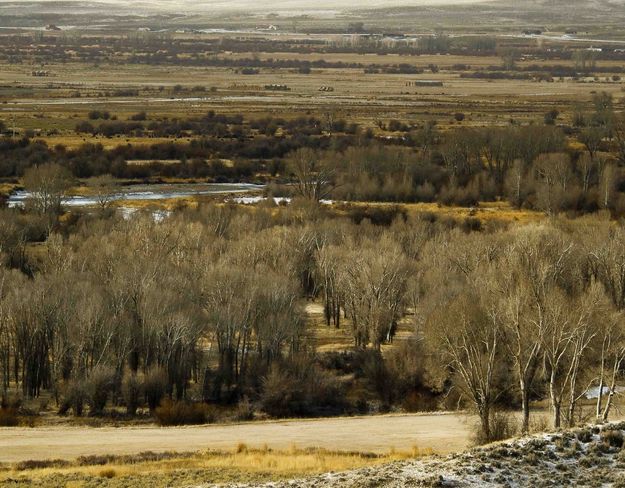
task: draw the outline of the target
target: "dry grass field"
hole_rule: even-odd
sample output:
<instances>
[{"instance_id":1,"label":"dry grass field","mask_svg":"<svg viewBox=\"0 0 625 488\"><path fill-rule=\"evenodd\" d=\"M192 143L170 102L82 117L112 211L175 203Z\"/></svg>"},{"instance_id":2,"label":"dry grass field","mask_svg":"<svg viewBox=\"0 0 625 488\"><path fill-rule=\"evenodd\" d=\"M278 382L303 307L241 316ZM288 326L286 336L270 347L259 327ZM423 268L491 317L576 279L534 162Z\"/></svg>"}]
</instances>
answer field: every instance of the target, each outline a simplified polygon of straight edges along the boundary
<instances>
[{"instance_id":1,"label":"dry grass field","mask_svg":"<svg viewBox=\"0 0 625 488\"><path fill-rule=\"evenodd\" d=\"M195 485L209 483L259 483L305 477L331 472L339 472L378 465L395 461L427 456L429 452L416 449L405 452L391 452L384 454L338 452L321 449L299 449L294 447L283 451L272 450L268 448L252 449L241 443L235 449L227 451L206 450L193 453L144 453L128 456L82 457L75 461L54 460L50 462L22 462L6 468L0 474L0 484L13 486L70 487L92 486L96 484L111 486L166 487Z\"/></svg>"},{"instance_id":2,"label":"dry grass field","mask_svg":"<svg viewBox=\"0 0 625 488\"><path fill-rule=\"evenodd\" d=\"M593 93L603 91L613 94L618 105L623 97L623 82L610 80L609 66L621 67L616 61L601 61L597 65L608 70L596 79L558 79L551 83L526 80L493 80L462 78L454 65L465 64L474 69L501 65L499 57L447 55L408 56L341 53L314 54L242 52L220 56L230 58L319 60L376 65L405 63L427 69L423 74L363 74L363 69L313 69L310 74L298 74L297 70L261 68L257 75L242 75L229 68L154 65L104 64L97 67L87 63L49 64L45 68L52 74L46 78L33 78L30 65L0 64L0 116L20 130L37 129L50 144L64 144L72 148L85 142L102 143L107 149L121 143L146 144L163 142L159 139L79 136L74 133L75 123L85 119L88 110L105 108L124 120L140 110L147 110L151 116L171 118L200 115L212 110L222 113L243 113L252 118L270 115L293 116L328 112L375 129L377 121L395 119L410 121L437 120L440 126L506 125L513 119L521 123L539 119L554 107L562 113L561 121L569 122L573 104L589 102ZM104 93L117 88L139 89L139 96L114 97ZM542 61L527 60L518 62L520 67L535 64L572 66L572 61ZM442 81L443 87L411 87L406 84L416 80ZM286 92L266 91L264 85L283 84L291 89ZM467 118L460 124L452 119L455 112L464 112ZM428 64L435 64L442 70L435 74L427 70ZM178 84L187 90L182 93L173 93L172 88ZM332 86L333 92L319 92L321 86ZM204 86L205 92L193 92L192 87Z\"/></svg>"},{"instance_id":3,"label":"dry grass field","mask_svg":"<svg viewBox=\"0 0 625 488\"><path fill-rule=\"evenodd\" d=\"M0 428L0 462L10 463L53 458L72 459L82 455L117 455L136 454L148 450L157 452L172 451L184 452L205 449L232 450L239 443L245 443L248 447L259 449L265 446L278 450L287 450L294 446L298 448L318 448L334 451L353 451L387 454L392 450L410 452L416 447L424 452L448 453L463 450L469 445L472 417L462 414L434 414L415 414L256 422L227 425L215 425L166 428L151 427L99 428L58 426L26 428Z\"/></svg>"}]
</instances>

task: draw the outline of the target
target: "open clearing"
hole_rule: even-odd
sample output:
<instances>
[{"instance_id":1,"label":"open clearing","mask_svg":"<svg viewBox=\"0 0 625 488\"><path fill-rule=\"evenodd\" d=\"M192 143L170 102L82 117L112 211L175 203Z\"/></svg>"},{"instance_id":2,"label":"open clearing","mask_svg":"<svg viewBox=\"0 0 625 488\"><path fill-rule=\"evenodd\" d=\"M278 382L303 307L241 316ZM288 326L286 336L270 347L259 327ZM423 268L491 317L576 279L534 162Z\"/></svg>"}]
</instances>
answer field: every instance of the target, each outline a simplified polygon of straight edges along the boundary
<instances>
[{"instance_id":1,"label":"open clearing","mask_svg":"<svg viewBox=\"0 0 625 488\"><path fill-rule=\"evenodd\" d=\"M0 462L17 462L33 459L65 458L70 459L83 455L134 454L144 451L190 451L204 449L232 449L241 441L252 447L262 447L266 445L272 449L287 449L294 445L299 448L316 447L334 450L385 453L392 449L408 450L415 446L423 450L429 449L442 454L460 451L468 447L472 418L463 414L415 414L283 421L168 428L151 427L113 428L70 427L0 428Z\"/></svg>"}]
</instances>

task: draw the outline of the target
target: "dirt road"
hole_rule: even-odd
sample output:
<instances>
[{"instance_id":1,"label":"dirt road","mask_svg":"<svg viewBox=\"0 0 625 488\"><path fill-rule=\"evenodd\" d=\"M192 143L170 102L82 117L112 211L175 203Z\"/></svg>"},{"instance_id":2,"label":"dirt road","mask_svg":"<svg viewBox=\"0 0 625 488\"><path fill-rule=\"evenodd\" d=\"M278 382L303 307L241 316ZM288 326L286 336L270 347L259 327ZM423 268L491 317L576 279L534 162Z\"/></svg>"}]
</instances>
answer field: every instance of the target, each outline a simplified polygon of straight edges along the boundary
<instances>
[{"instance_id":1,"label":"dirt road","mask_svg":"<svg viewBox=\"0 0 625 488\"><path fill-rule=\"evenodd\" d=\"M299 448L318 447L336 450L348 450L372 452L386 452L393 447L398 450L410 450L414 445L421 449L430 448L439 453L447 453L461 450L467 447L471 422L467 416L459 414L415 414L341 418L247 423L230 425L214 425L170 428L148 427L105 427L101 428L75 427L0 428L0 462L17 462L30 459L73 458L83 455L108 454L131 454L149 450L154 451L192 451L210 448L217 449L232 449L241 441L252 447L260 447L265 444L271 448L282 449L295 445Z\"/></svg>"}]
</instances>

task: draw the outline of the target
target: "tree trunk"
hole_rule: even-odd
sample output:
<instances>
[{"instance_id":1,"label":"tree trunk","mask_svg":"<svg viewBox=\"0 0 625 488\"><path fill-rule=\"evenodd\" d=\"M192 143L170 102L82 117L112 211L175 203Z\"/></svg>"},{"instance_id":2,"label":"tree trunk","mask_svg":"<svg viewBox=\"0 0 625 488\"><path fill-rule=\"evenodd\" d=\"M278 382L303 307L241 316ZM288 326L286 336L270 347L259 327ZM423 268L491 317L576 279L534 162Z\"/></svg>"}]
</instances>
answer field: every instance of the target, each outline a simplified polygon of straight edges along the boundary
<instances>
[{"instance_id":1,"label":"tree trunk","mask_svg":"<svg viewBox=\"0 0 625 488\"><path fill-rule=\"evenodd\" d=\"M599 419L602 417L603 406L602 405L602 394L604 386L604 380L603 371L604 365L602 360L601 369L599 387L597 400L596 405L596 418Z\"/></svg>"},{"instance_id":2,"label":"tree trunk","mask_svg":"<svg viewBox=\"0 0 625 488\"><path fill-rule=\"evenodd\" d=\"M613 386L608 394L608 399L607 397L605 408L601 417L602 422L607 422L612 404L613 397L615 392L614 393L614 388Z\"/></svg>"},{"instance_id":3,"label":"tree trunk","mask_svg":"<svg viewBox=\"0 0 625 488\"><path fill-rule=\"evenodd\" d=\"M525 434L529 433L529 421L530 417L529 400L529 393L526 386L524 382L521 383L522 411L522 433Z\"/></svg>"},{"instance_id":4,"label":"tree trunk","mask_svg":"<svg viewBox=\"0 0 625 488\"><path fill-rule=\"evenodd\" d=\"M550 383L549 387L550 393L550 399L552 408L553 416L553 425L555 429L559 429L561 425L561 401L558 397L556 393L556 373L554 368L550 375Z\"/></svg>"},{"instance_id":5,"label":"tree trunk","mask_svg":"<svg viewBox=\"0 0 625 488\"><path fill-rule=\"evenodd\" d=\"M482 433L484 441L487 442L491 440L490 419L490 408L488 405L484 405L480 409L480 420Z\"/></svg>"}]
</instances>

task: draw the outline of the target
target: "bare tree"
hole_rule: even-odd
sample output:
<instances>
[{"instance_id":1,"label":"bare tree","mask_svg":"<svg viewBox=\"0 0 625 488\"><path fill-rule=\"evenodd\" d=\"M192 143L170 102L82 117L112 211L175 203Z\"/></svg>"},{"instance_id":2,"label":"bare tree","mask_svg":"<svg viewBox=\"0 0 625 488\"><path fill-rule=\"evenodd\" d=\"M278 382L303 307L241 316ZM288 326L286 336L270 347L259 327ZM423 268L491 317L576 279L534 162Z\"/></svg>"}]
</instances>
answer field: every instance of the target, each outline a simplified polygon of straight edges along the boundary
<instances>
[{"instance_id":1,"label":"bare tree","mask_svg":"<svg viewBox=\"0 0 625 488\"><path fill-rule=\"evenodd\" d=\"M625 308L625 232L620 225L607 231L607 235L603 234L597 237L598 242L589 250L590 264L593 275L602 283L615 308L621 313ZM622 316L618 315L607 319L600 325L599 332L600 343L599 347L600 357L597 405L596 412L597 417L606 422L611 409L613 396L616 392L616 382L621 372L621 367L625 358L625 330L622 323ZM607 381L608 398L605 405L603 405L603 396Z\"/></svg>"},{"instance_id":2,"label":"bare tree","mask_svg":"<svg viewBox=\"0 0 625 488\"><path fill-rule=\"evenodd\" d=\"M115 180L112 176L107 174L108 175L100 175L89 180L89 184L92 189L94 198L101 209L105 209L109 207L115 198L114 192L115 184Z\"/></svg>"},{"instance_id":3,"label":"bare tree","mask_svg":"<svg viewBox=\"0 0 625 488\"><path fill-rule=\"evenodd\" d=\"M616 116L613 125L613 134L614 140L616 144L618 161L621 165L625 165L625 114L621 114L617 118Z\"/></svg>"},{"instance_id":4,"label":"bare tree","mask_svg":"<svg viewBox=\"0 0 625 488\"><path fill-rule=\"evenodd\" d=\"M39 166L35 166L28 169L24 175L24 184L26 188L31 194L31 200L34 207L37 211L44 214L60 212L63 195L72 186L72 176L67 169L55 163L50 163Z\"/></svg>"},{"instance_id":5,"label":"bare tree","mask_svg":"<svg viewBox=\"0 0 625 488\"><path fill-rule=\"evenodd\" d=\"M317 202L328 197L334 187L335 171L329 162L323 160L318 153L311 149L307 148L297 150L289 159L291 169L296 178L296 186L298 194L307 199Z\"/></svg>"},{"instance_id":6,"label":"bare tree","mask_svg":"<svg viewBox=\"0 0 625 488\"><path fill-rule=\"evenodd\" d=\"M340 268L340 279L341 294L344 298L346 311L352 321L355 345L364 348L371 342L375 349L379 349L383 342L390 342L394 336L398 321L402 316L407 283L410 272L410 266L398 245L387 237L378 242L366 241L359 245L352 242L342 254Z\"/></svg>"},{"instance_id":7,"label":"bare tree","mask_svg":"<svg viewBox=\"0 0 625 488\"><path fill-rule=\"evenodd\" d=\"M448 359L449 365L457 379L457 385L476 408L480 421L482 435L485 440L491 440L491 411L499 394L496 385L496 370L503 344L503 328L500 318L495 310L484 308L479 296L469 292L457 296L434 316L431 332L436 335L445 355Z\"/></svg>"},{"instance_id":8,"label":"bare tree","mask_svg":"<svg viewBox=\"0 0 625 488\"><path fill-rule=\"evenodd\" d=\"M570 426L574 421L574 412L577 402L581 397L578 387L579 373L596 333L594 320L601 306L601 290L593 286L589 291L582 294L581 298L566 296L568 294L553 288L546 296L544 313L537 320L537 327L543 330L541 347L544 353L549 385L550 402L553 414L553 424L556 429L561 426L563 402L568 391L568 401L565 415Z\"/></svg>"}]
</instances>

